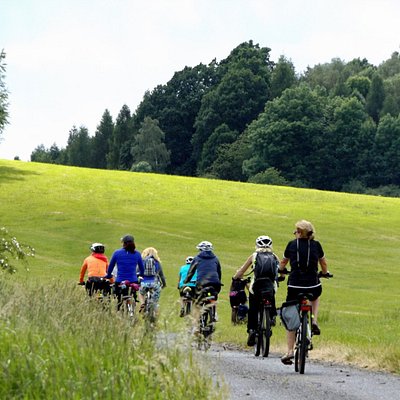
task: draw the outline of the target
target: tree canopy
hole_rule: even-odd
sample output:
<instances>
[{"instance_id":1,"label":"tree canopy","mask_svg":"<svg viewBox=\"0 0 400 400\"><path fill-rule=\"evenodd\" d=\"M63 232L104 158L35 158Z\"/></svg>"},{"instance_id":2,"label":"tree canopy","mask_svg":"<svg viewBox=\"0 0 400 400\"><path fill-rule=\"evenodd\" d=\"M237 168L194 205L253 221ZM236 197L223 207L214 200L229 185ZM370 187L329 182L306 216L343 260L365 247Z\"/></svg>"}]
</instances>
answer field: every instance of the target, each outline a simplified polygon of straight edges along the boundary
<instances>
[{"instance_id":1,"label":"tree canopy","mask_svg":"<svg viewBox=\"0 0 400 400\"><path fill-rule=\"evenodd\" d=\"M84 126L72 128L66 149L60 149L54 144L49 150L39 145L31 155L31 160L102 168L210 177L267 184L278 184L330 190L342 190L369 193L400 193L397 165L400 152L400 57L397 51L376 67L363 58L356 58L347 62L335 57L330 62L316 65L298 75L290 59L282 55L276 63L270 60L270 48L259 46L250 40L235 47L225 59L182 69L174 73L170 80L145 93L134 113L124 104L114 123L109 111L105 111L92 138Z\"/></svg>"}]
</instances>

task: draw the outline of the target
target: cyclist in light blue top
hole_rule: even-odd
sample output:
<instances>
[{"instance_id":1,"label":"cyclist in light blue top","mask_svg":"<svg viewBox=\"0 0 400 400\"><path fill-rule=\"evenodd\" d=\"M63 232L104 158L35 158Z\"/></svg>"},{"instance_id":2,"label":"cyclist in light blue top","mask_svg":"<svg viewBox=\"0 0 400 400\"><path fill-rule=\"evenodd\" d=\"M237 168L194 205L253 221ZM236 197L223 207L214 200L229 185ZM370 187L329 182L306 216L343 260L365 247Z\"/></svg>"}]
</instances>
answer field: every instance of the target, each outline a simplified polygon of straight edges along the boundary
<instances>
[{"instance_id":1,"label":"cyclist in light blue top","mask_svg":"<svg viewBox=\"0 0 400 400\"><path fill-rule=\"evenodd\" d=\"M187 276L189 269L194 258L193 256L189 256L185 259L186 264L180 267L178 282L178 289L180 294L180 298L181 310L180 315L183 316L184 314L184 308L183 295L184 297L183 289L186 287L191 287L194 294L194 291L196 286L197 274L197 270L189 282L185 284L184 282Z\"/></svg>"}]
</instances>

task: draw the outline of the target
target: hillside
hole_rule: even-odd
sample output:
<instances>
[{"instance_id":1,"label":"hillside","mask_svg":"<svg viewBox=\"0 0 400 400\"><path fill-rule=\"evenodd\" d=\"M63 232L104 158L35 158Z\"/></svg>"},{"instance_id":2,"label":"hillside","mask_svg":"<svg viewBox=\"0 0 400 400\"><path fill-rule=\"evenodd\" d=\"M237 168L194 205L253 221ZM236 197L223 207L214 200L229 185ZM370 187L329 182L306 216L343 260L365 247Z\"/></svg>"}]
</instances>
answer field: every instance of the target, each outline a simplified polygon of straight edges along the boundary
<instances>
[{"instance_id":1,"label":"hillside","mask_svg":"<svg viewBox=\"0 0 400 400\"><path fill-rule=\"evenodd\" d=\"M37 256L30 261L28 272L20 265L18 272L19 276L27 276L31 280L61 279L73 283L77 281L82 260L89 253L88 244L99 241L105 244L107 256L120 246L119 239L125 233L134 234L139 249L149 246L155 246L159 251L167 277L168 287L162 295L162 305L174 308L177 298L176 284L178 269L187 255L196 254L195 245L202 240L211 240L221 261L225 286L221 295L218 340L244 343L245 327L230 327L228 293L231 276L253 250L255 238L261 234L268 234L273 238L275 251L280 257L287 242L292 239L292 233L295 222L300 219L309 219L316 228L316 237L322 242L334 280L325 283L321 303L321 322L323 333L317 345L321 357L344 360L399 372L399 348L393 349L398 333L400 295L398 289L399 275L400 237L397 231L400 224L400 199L378 197L244 183L162 175L91 169L0 160L0 226L6 226L20 241L28 243L36 249ZM284 341L283 329L278 326L273 345L280 349ZM282 285L278 294L278 303L284 299L286 285Z\"/></svg>"}]
</instances>

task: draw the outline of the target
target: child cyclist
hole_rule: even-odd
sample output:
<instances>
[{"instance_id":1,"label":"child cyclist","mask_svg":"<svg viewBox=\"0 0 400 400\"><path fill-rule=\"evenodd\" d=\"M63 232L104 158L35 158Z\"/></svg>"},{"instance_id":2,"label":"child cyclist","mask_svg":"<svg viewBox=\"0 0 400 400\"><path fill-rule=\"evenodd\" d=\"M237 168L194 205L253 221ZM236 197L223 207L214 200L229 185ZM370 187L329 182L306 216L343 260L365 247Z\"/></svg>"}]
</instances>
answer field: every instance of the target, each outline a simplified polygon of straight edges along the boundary
<instances>
[{"instance_id":1,"label":"child cyclist","mask_svg":"<svg viewBox=\"0 0 400 400\"><path fill-rule=\"evenodd\" d=\"M141 304L141 312L144 307L144 297L146 293L146 288L153 288L153 299L158 307L158 302L160 297L161 289L166 287L166 282L158 252L154 247L148 247L142 251L142 257L144 265L144 271L141 275L142 279L140 285L139 295L139 299Z\"/></svg>"},{"instance_id":2,"label":"child cyclist","mask_svg":"<svg viewBox=\"0 0 400 400\"><path fill-rule=\"evenodd\" d=\"M180 302L181 308L180 313L180 317L183 317L185 313L184 304L184 299L183 301L184 295L184 288L188 287L192 289L192 295L194 295L196 285L197 275L197 270L189 282L185 284L184 282L186 278L192 261L193 261L194 257L192 256L188 256L185 261L185 265L181 266L180 268L178 280L178 288L180 295Z\"/></svg>"},{"instance_id":3,"label":"child cyclist","mask_svg":"<svg viewBox=\"0 0 400 400\"><path fill-rule=\"evenodd\" d=\"M275 293L277 286L276 282L279 263L278 257L272 252L272 239L266 235L257 237L255 244L255 250L248 258L241 268L238 269L233 278L238 279L242 278L247 270L252 267L250 273L254 273L249 288L249 306L247 328L248 335L247 346L255 346L256 333L258 321L258 313L261 300L261 291L268 290ZM276 315L275 295L271 297L272 308L272 316L274 322Z\"/></svg>"}]
</instances>

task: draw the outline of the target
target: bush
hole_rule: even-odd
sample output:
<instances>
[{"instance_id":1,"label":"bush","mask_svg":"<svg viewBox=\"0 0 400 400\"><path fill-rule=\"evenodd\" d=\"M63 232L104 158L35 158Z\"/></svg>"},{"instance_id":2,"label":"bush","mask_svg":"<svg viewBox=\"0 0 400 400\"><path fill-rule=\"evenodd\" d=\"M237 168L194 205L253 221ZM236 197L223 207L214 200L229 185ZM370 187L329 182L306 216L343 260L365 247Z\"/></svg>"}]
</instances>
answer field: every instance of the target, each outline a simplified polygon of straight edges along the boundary
<instances>
[{"instance_id":1,"label":"bush","mask_svg":"<svg viewBox=\"0 0 400 400\"><path fill-rule=\"evenodd\" d=\"M16 238L11 235L6 228L2 227L0 230L0 268L8 272L12 273L17 272L15 268L10 262L10 258L17 260L21 260L26 261L26 257L33 256L35 251L31 246L24 244L19 243Z\"/></svg>"},{"instance_id":2,"label":"bush","mask_svg":"<svg viewBox=\"0 0 400 400\"><path fill-rule=\"evenodd\" d=\"M263 172L261 172L251 177L247 180L251 183L262 184L268 184L282 186L286 186L288 185L288 181L281 175L280 171L272 167L267 169Z\"/></svg>"},{"instance_id":3,"label":"bush","mask_svg":"<svg viewBox=\"0 0 400 400\"><path fill-rule=\"evenodd\" d=\"M132 165L131 170L133 172L152 172L152 168L150 164L148 162L144 161L141 161L137 163Z\"/></svg>"}]
</instances>

